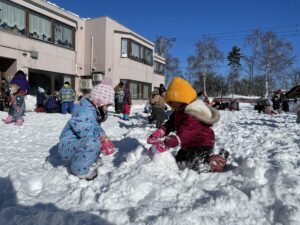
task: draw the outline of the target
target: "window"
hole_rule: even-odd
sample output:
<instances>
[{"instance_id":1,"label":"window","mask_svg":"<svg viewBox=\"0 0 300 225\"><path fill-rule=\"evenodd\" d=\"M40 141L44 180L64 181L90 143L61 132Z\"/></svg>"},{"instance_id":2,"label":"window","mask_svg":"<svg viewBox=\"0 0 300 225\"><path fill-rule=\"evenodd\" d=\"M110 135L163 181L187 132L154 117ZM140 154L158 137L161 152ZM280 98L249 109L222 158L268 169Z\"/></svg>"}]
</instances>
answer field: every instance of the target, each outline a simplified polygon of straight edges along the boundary
<instances>
[{"instance_id":1,"label":"window","mask_svg":"<svg viewBox=\"0 0 300 225\"><path fill-rule=\"evenodd\" d=\"M145 48L145 63L151 65L153 65L153 50L149 49L150 48Z\"/></svg>"},{"instance_id":2,"label":"window","mask_svg":"<svg viewBox=\"0 0 300 225\"><path fill-rule=\"evenodd\" d=\"M5 0L0 0L0 27L9 30L13 31L15 33L21 34L25 35L25 10L17 6L16 5Z\"/></svg>"},{"instance_id":3,"label":"window","mask_svg":"<svg viewBox=\"0 0 300 225\"><path fill-rule=\"evenodd\" d=\"M135 59L140 59L140 45L137 43L133 41L131 41L131 57Z\"/></svg>"},{"instance_id":4,"label":"window","mask_svg":"<svg viewBox=\"0 0 300 225\"><path fill-rule=\"evenodd\" d=\"M121 80L125 85L128 81L129 82L130 90L132 99L149 99L151 94L151 87L152 87L150 83L146 83L138 81L128 80Z\"/></svg>"},{"instance_id":5,"label":"window","mask_svg":"<svg viewBox=\"0 0 300 225\"><path fill-rule=\"evenodd\" d=\"M58 45L70 48L73 48L74 41L73 40L73 30L70 26L69 28L68 26L58 22L55 22L55 44L59 44Z\"/></svg>"},{"instance_id":6,"label":"window","mask_svg":"<svg viewBox=\"0 0 300 225\"><path fill-rule=\"evenodd\" d=\"M165 69L165 65L159 62L155 61L154 62L154 72L158 74L164 75Z\"/></svg>"},{"instance_id":7,"label":"window","mask_svg":"<svg viewBox=\"0 0 300 225\"><path fill-rule=\"evenodd\" d=\"M126 39L122 38L121 41L121 57L127 57L128 55L128 39Z\"/></svg>"},{"instance_id":8,"label":"window","mask_svg":"<svg viewBox=\"0 0 300 225\"><path fill-rule=\"evenodd\" d=\"M142 45L130 39L125 38L121 38L121 57L124 58L129 56L132 59L137 61L142 62L148 65L153 65L153 50Z\"/></svg>"},{"instance_id":9,"label":"window","mask_svg":"<svg viewBox=\"0 0 300 225\"><path fill-rule=\"evenodd\" d=\"M50 42L52 41L51 34L51 23L50 19L48 19L37 14L31 13L29 13L29 36L45 41Z\"/></svg>"}]
</instances>

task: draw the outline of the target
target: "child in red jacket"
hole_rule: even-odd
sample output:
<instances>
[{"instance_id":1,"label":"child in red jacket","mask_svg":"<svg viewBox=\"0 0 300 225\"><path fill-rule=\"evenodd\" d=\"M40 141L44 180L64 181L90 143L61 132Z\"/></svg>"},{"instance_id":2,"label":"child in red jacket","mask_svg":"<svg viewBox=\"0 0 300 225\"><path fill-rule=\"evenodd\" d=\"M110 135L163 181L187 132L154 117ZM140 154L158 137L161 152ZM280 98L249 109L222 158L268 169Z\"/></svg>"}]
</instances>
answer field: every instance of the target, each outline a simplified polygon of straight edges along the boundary
<instances>
[{"instance_id":1,"label":"child in red jacket","mask_svg":"<svg viewBox=\"0 0 300 225\"><path fill-rule=\"evenodd\" d=\"M212 155L215 141L215 137L212 125L218 121L220 117L219 112L215 109L206 105L202 100L196 100L198 94L188 82L181 78L175 77L170 84L165 95L165 102L174 109L170 119L157 130L151 134L147 141L151 146L148 152L151 156L157 153L161 153L169 149L181 145L181 148L178 152L175 158L180 169L188 168L200 172L208 171L213 172L221 172L226 163L229 153L223 149L218 155ZM171 132L175 132L175 134L170 134Z\"/></svg>"}]
</instances>

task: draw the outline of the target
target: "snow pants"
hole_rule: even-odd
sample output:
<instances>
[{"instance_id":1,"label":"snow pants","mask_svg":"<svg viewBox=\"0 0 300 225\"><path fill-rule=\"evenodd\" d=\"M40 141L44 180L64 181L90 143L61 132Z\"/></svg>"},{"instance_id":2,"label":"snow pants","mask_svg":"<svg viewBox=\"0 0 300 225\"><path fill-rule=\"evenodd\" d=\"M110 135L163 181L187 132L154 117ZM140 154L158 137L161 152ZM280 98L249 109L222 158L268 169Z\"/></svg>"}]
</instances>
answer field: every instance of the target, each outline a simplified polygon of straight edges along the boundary
<instances>
[{"instance_id":1,"label":"snow pants","mask_svg":"<svg viewBox=\"0 0 300 225\"><path fill-rule=\"evenodd\" d=\"M177 163L179 168L183 170L183 169L187 168L191 169L200 173L206 171L207 173L210 169L209 162L208 160L213 151L213 147L192 147L184 149L180 149L175 157L175 159Z\"/></svg>"},{"instance_id":2,"label":"snow pants","mask_svg":"<svg viewBox=\"0 0 300 225\"><path fill-rule=\"evenodd\" d=\"M101 145L100 138L90 137L85 137L80 139L74 139L72 138L64 140L59 143L58 151L62 158L66 161L70 161L70 170L72 174L77 175L84 175L88 173L90 168L94 162L96 162L100 152Z\"/></svg>"}]
</instances>

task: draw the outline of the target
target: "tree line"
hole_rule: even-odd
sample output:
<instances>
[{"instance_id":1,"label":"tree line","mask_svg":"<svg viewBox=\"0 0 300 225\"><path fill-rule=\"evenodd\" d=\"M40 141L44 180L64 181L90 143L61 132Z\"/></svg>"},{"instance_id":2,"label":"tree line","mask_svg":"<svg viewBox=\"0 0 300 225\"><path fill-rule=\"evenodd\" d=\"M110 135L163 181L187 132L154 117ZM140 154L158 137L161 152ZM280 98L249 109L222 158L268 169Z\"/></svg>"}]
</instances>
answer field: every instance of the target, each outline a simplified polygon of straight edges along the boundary
<instances>
[{"instance_id":1,"label":"tree line","mask_svg":"<svg viewBox=\"0 0 300 225\"><path fill-rule=\"evenodd\" d=\"M184 73L180 68L180 59L171 55L169 51L175 40L161 36L157 37L155 41L155 51L160 55L166 58L165 73L166 85L175 76L183 77L193 83L194 87L198 90L202 90L207 96L222 96L231 94L251 96L255 95L258 96L263 95L268 96L270 91L278 89L288 89L293 86L300 84L300 68L295 68L294 64L296 57L293 51L293 47L291 43L282 39L273 31L263 31L258 29L251 32L244 40L247 51L243 52L239 46L232 46L231 51L227 53L226 59L228 68L226 74L218 74L217 69L225 60L224 53L218 48L216 38L209 36L203 36L200 40L195 43L195 52L187 58L188 67Z\"/></svg>"}]
</instances>

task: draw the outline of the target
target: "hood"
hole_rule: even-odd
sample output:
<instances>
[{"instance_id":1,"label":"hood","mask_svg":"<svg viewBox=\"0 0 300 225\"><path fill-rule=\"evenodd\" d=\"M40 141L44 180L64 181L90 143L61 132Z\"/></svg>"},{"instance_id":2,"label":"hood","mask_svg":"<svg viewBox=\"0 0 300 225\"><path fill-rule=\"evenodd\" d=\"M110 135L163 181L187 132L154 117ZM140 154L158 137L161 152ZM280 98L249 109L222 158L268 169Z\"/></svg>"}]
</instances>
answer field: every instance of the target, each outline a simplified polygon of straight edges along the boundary
<instances>
[{"instance_id":1,"label":"hood","mask_svg":"<svg viewBox=\"0 0 300 225\"><path fill-rule=\"evenodd\" d=\"M188 105L186 107L184 111L188 114L192 116L199 121L209 125L213 125L215 123L220 119L220 115L217 109L214 108L206 105L202 100L195 100L195 101Z\"/></svg>"}]
</instances>

